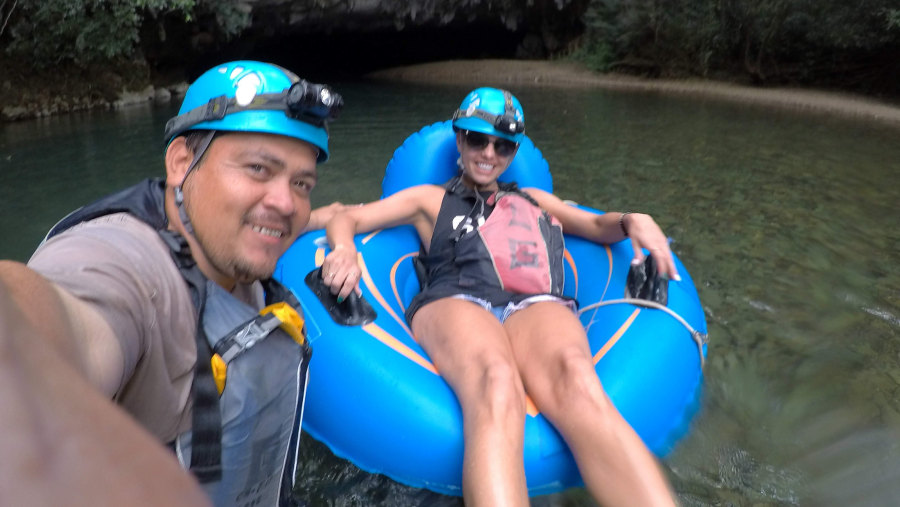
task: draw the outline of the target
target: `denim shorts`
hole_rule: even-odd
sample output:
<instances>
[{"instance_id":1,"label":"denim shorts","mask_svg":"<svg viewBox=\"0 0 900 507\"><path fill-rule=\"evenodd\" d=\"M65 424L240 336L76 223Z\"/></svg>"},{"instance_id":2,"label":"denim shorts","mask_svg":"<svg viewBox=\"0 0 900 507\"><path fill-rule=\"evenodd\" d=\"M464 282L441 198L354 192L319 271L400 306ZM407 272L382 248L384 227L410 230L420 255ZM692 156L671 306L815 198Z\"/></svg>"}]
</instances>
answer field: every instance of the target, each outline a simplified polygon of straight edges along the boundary
<instances>
[{"instance_id":1,"label":"denim shorts","mask_svg":"<svg viewBox=\"0 0 900 507\"><path fill-rule=\"evenodd\" d=\"M489 301L473 296L465 294L458 294L450 297L457 299L473 302L492 313L502 324L517 311L522 310L536 303L543 302L553 302L561 304L569 308L572 312L577 314L577 305L574 300L559 297L547 294L534 295L517 302L510 302L505 305L499 306L492 305Z\"/></svg>"}]
</instances>

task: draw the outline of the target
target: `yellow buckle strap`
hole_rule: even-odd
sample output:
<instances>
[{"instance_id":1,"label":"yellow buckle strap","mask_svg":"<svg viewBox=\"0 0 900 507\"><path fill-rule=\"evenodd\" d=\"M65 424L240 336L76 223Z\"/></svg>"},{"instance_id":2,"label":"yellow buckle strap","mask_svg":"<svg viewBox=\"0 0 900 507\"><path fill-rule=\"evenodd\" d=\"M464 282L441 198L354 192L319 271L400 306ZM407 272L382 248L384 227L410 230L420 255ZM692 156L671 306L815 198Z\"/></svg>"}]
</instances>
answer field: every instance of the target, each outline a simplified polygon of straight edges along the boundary
<instances>
[{"instance_id":1,"label":"yellow buckle strap","mask_svg":"<svg viewBox=\"0 0 900 507\"><path fill-rule=\"evenodd\" d=\"M221 356L217 353L211 357L211 364L214 381L220 396L222 394L225 386L226 375L227 371L227 365Z\"/></svg>"},{"instance_id":2,"label":"yellow buckle strap","mask_svg":"<svg viewBox=\"0 0 900 507\"><path fill-rule=\"evenodd\" d=\"M299 345L304 345L306 341L306 333L304 320L294 308L284 302L278 302L270 305L260 310L260 315L265 315L272 314L282 323L278 326L291 336ZM211 367L214 379L219 395L223 394L227 375L227 364L220 354L216 353L211 357Z\"/></svg>"},{"instance_id":3,"label":"yellow buckle strap","mask_svg":"<svg viewBox=\"0 0 900 507\"><path fill-rule=\"evenodd\" d=\"M306 343L306 332L304 320L295 309L285 302L279 302L267 306L260 311L261 315L273 314L283 323L279 326L292 337L298 344L303 345Z\"/></svg>"}]
</instances>

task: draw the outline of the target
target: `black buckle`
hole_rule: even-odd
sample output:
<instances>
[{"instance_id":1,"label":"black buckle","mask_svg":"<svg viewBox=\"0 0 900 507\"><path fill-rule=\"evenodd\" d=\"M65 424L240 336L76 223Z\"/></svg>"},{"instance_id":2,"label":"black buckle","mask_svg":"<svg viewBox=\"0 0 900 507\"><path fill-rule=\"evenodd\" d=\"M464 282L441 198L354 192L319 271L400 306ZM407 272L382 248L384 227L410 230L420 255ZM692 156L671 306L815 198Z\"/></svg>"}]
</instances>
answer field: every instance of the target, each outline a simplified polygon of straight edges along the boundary
<instances>
[{"instance_id":1,"label":"black buckle","mask_svg":"<svg viewBox=\"0 0 900 507\"><path fill-rule=\"evenodd\" d=\"M305 278L305 283L315 294L336 323L346 326L362 326L374 321L377 316L376 312L366 300L355 292L351 292L347 299L340 303L337 302L337 297L331 293L330 287L323 281L321 268L314 268Z\"/></svg>"},{"instance_id":2,"label":"black buckle","mask_svg":"<svg viewBox=\"0 0 900 507\"><path fill-rule=\"evenodd\" d=\"M657 266L655 260L651 255L647 255L642 263L631 266L626 280L625 293L625 298L630 298L641 299L658 303L664 306L667 305L668 279L663 278L659 275Z\"/></svg>"}]
</instances>

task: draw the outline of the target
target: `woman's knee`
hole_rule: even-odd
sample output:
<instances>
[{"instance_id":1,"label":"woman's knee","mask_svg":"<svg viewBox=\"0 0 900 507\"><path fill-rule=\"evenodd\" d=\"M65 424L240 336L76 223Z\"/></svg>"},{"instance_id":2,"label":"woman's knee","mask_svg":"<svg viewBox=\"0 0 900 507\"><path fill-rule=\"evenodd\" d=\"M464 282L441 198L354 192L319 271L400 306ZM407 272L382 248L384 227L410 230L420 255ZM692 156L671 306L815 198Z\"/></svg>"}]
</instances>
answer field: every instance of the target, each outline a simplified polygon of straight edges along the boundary
<instances>
[{"instance_id":1,"label":"woman's knee","mask_svg":"<svg viewBox=\"0 0 900 507\"><path fill-rule=\"evenodd\" d=\"M515 366L512 362L499 359L480 361L478 366L471 372L473 383L470 403L474 404L494 416L512 416L525 415L525 394L521 379Z\"/></svg>"},{"instance_id":2,"label":"woman's knee","mask_svg":"<svg viewBox=\"0 0 900 507\"><path fill-rule=\"evenodd\" d=\"M585 410L605 410L613 407L605 393L598 378L590 357L585 357L582 351L575 348L568 348L557 352L553 357L548 359L548 367L545 371L543 394L540 401L542 410L555 410L562 413L575 411L579 413Z\"/></svg>"}]
</instances>

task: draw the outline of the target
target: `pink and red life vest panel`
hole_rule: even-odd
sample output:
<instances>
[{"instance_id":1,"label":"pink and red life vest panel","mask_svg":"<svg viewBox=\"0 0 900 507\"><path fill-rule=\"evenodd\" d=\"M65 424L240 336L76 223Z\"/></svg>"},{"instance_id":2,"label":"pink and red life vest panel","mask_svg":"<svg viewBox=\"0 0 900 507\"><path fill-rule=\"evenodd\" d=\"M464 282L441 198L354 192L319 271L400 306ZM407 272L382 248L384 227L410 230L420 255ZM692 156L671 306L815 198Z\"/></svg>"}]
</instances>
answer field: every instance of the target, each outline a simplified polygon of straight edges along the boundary
<instances>
[{"instance_id":1,"label":"pink and red life vest panel","mask_svg":"<svg viewBox=\"0 0 900 507\"><path fill-rule=\"evenodd\" d=\"M468 294L498 305L520 300L535 294L549 294L561 296L564 279L563 259L564 245L562 228L554 218L542 210L530 196L518 190L515 184L502 184L496 193L478 193L463 185L458 177L449 182L435 226L429 252L419 256L422 291L415 297L407 311L408 320L422 306L434 300L459 294Z\"/></svg>"}]
</instances>

